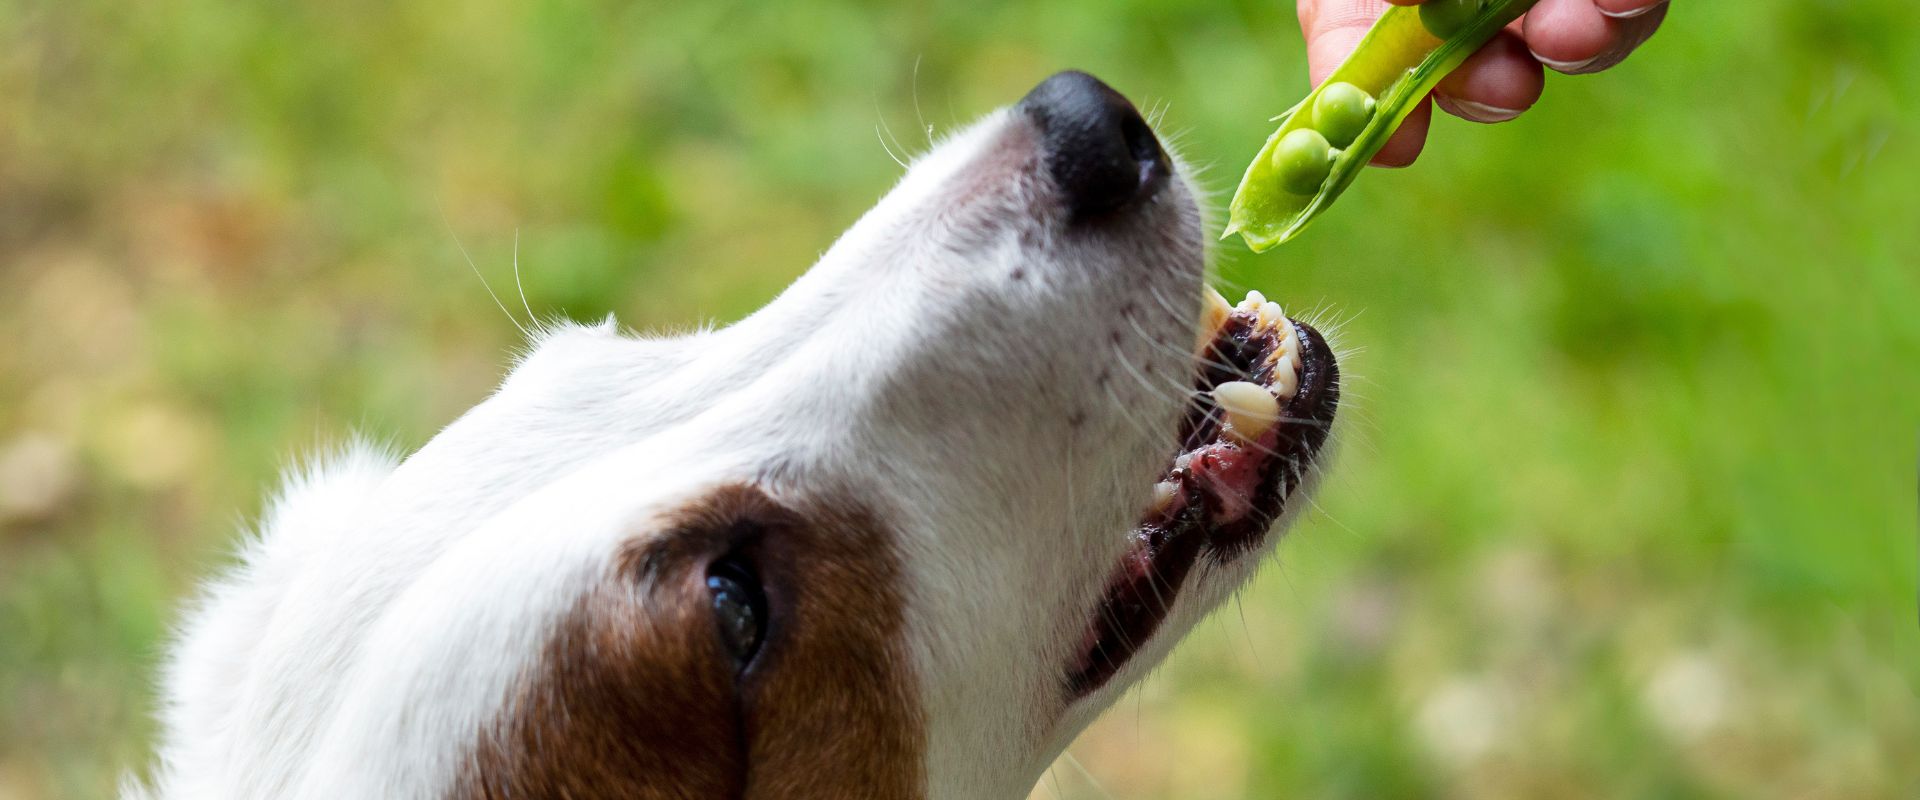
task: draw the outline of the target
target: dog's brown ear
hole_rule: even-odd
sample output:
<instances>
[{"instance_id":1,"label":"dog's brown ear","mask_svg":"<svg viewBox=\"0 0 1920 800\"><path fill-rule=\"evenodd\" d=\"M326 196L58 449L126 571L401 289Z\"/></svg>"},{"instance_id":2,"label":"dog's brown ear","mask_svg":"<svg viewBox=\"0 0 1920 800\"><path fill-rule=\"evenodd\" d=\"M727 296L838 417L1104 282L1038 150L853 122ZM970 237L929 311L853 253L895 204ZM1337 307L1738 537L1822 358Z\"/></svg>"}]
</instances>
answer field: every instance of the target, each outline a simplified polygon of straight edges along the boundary
<instances>
[{"instance_id":1,"label":"dog's brown ear","mask_svg":"<svg viewBox=\"0 0 1920 800\"><path fill-rule=\"evenodd\" d=\"M899 569L893 537L865 510L839 501L790 510L754 487L734 486L712 492L627 542L611 575L590 590L553 632L536 670L521 680L495 729L482 734L454 792L457 798L784 798L912 798L924 796L923 727L903 641ZM721 634L706 576L717 561L741 559L755 564L767 598L765 637L749 664L741 665Z\"/></svg>"}]
</instances>

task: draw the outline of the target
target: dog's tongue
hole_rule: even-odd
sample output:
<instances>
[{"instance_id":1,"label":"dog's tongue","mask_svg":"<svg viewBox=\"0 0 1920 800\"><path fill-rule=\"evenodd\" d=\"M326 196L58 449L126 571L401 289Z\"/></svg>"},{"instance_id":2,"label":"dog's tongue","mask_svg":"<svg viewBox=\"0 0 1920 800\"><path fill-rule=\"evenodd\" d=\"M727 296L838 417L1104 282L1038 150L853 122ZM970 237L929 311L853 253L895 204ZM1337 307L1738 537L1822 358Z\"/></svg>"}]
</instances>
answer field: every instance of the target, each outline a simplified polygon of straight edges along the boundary
<instances>
[{"instance_id":1,"label":"dog's tongue","mask_svg":"<svg viewBox=\"0 0 1920 800\"><path fill-rule=\"evenodd\" d=\"M1207 520L1212 524L1221 525L1240 520L1251 510L1253 497L1258 488L1259 468L1264 461L1264 456L1247 450L1236 444L1216 443L1203 448L1191 462L1190 471L1197 486L1207 496L1212 512ZM1268 435L1266 444L1270 447L1272 437Z\"/></svg>"}]
</instances>

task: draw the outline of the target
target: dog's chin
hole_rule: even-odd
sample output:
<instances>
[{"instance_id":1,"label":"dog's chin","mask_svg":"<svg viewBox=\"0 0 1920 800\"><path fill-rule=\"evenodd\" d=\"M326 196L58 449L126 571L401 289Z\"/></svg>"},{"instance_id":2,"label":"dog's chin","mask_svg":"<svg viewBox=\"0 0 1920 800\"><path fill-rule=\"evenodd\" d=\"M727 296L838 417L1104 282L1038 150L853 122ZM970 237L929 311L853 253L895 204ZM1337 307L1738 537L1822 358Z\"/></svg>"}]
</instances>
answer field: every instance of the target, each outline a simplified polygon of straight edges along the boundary
<instances>
[{"instance_id":1,"label":"dog's chin","mask_svg":"<svg viewBox=\"0 0 1920 800\"><path fill-rule=\"evenodd\" d=\"M1209 289L1192 371L1195 398L1170 435L1179 445L1153 489L1151 503L1131 533L1129 547L1112 572L1064 673L1069 700L1080 699L1108 684L1154 636L1204 560L1220 567L1260 552L1291 503L1302 500L1318 456L1329 434L1339 398L1339 369L1326 341L1314 328L1284 316L1279 306L1254 293L1236 307Z\"/></svg>"}]
</instances>

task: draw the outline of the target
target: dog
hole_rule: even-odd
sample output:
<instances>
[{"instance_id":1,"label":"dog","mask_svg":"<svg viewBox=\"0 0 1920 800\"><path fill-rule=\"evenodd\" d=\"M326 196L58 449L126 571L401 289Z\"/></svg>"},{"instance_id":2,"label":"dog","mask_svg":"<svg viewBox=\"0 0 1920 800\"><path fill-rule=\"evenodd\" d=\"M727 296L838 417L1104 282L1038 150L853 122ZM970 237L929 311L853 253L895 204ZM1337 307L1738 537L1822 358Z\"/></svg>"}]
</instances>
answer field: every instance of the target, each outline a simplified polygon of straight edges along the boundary
<instances>
[{"instance_id":1,"label":"dog","mask_svg":"<svg viewBox=\"0 0 1920 800\"><path fill-rule=\"evenodd\" d=\"M607 324L548 326L495 392L404 460L361 444L291 476L232 567L188 611L164 673L163 739L150 784L127 795L175 798L1022 798L1078 732L1252 574L1317 482L1339 399L1339 369L1324 337L1255 292L1235 306L1206 287L1207 227L1189 173L1124 97L1086 73L1063 72L932 149L801 278L765 307L733 325L669 338L636 339Z\"/></svg>"}]
</instances>

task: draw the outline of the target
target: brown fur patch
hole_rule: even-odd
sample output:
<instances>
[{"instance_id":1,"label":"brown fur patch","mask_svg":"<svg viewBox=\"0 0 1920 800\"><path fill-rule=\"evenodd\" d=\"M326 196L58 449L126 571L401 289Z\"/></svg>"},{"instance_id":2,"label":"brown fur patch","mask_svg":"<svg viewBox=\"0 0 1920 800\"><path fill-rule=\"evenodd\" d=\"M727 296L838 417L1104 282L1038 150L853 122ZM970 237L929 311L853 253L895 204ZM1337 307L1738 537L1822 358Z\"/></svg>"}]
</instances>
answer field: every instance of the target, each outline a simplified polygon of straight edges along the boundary
<instances>
[{"instance_id":1,"label":"brown fur patch","mask_svg":"<svg viewBox=\"0 0 1920 800\"><path fill-rule=\"evenodd\" d=\"M631 798L643 800L694 798L883 799L923 797L924 729L903 640L900 571L891 536L866 509L838 498L789 509L754 487L734 486L716 491L668 519L664 532L634 539L619 555L616 572L586 595L549 641L540 667L522 681L496 729L482 735L454 793L455 798ZM732 551L756 563L769 602L767 636L751 668L739 676L720 639L704 581L709 562Z\"/></svg>"}]
</instances>

